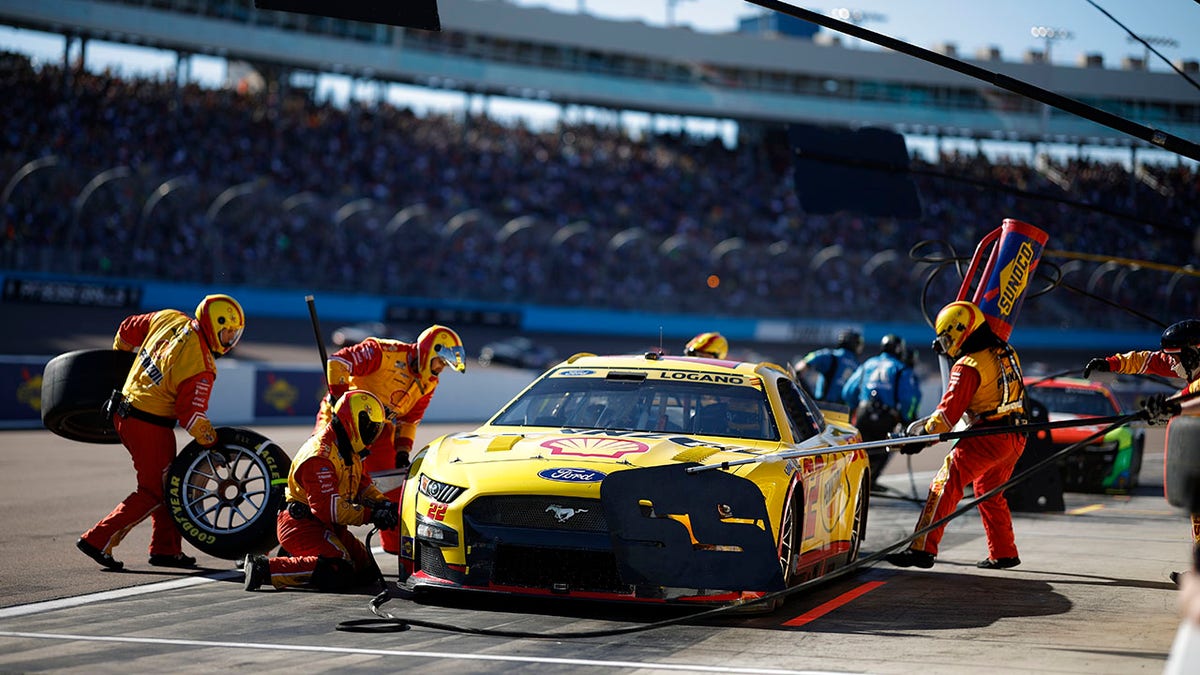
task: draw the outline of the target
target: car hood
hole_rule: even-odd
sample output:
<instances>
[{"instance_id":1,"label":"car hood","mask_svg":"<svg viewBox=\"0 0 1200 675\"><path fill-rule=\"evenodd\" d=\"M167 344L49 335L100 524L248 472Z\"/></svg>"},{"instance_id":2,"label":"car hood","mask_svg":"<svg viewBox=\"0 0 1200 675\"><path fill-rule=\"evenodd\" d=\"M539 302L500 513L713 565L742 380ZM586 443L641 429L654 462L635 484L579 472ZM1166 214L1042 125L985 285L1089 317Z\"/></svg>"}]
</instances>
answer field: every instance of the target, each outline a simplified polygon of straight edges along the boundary
<instances>
[{"instance_id":1,"label":"car hood","mask_svg":"<svg viewBox=\"0 0 1200 675\"><path fill-rule=\"evenodd\" d=\"M442 480L492 491L525 490L530 482L556 481L566 490L566 482L577 486L569 492L598 490L600 481L614 471L678 463L706 463L743 458L779 450L781 443L747 441L668 434L605 432L586 430L494 428L450 435L435 443L423 459L420 470ZM765 465L755 463L735 468L733 473L745 474Z\"/></svg>"}]
</instances>

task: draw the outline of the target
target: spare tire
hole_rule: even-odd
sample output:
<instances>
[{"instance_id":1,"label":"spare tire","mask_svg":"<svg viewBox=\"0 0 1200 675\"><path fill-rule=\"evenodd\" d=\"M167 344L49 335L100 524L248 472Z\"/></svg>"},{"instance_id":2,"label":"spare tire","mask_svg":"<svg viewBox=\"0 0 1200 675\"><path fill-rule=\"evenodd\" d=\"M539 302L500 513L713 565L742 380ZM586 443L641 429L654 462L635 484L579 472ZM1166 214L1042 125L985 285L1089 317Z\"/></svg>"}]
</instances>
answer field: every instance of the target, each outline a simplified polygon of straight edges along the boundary
<instances>
[{"instance_id":1,"label":"spare tire","mask_svg":"<svg viewBox=\"0 0 1200 675\"><path fill-rule=\"evenodd\" d=\"M74 351L62 354L50 360L43 369L41 396L41 416L44 426L55 434L68 439L82 442L111 444L120 442L112 423L102 412L102 407L114 390L122 387L133 362L134 352L108 349Z\"/></svg>"},{"instance_id":2,"label":"spare tire","mask_svg":"<svg viewBox=\"0 0 1200 675\"><path fill-rule=\"evenodd\" d=\"M198 549L214 557L235 560L249 553L265 553L277 544L276 517L284 502L290 458L279 446L269 439L251 430L231 427L218 427L216 444L207 448L194 441L185 446L168 468L165 501L172 520L185 539Z\"/></svg>"}]
</instances>

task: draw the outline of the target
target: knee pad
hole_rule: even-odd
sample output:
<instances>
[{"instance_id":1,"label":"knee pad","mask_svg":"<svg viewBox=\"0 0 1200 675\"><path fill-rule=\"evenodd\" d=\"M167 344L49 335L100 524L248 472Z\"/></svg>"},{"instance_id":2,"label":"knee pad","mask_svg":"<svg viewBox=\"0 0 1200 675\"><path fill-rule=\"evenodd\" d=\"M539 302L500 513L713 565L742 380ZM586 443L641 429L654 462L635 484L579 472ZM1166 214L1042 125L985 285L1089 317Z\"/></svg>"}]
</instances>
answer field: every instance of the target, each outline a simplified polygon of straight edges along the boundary
<instances>
[{"instance_id":1,"label":"knee pad","mask_svg":"<svg viewBox=\"0 0 1200 675\"><path fill-rule=\"evenodd\" d=\"M341 591L350 587L354 579L354 568L350 562L340 558L320 557L310 579L310 583L317 589L321 591Z\"/></svg>"}]
</instances>

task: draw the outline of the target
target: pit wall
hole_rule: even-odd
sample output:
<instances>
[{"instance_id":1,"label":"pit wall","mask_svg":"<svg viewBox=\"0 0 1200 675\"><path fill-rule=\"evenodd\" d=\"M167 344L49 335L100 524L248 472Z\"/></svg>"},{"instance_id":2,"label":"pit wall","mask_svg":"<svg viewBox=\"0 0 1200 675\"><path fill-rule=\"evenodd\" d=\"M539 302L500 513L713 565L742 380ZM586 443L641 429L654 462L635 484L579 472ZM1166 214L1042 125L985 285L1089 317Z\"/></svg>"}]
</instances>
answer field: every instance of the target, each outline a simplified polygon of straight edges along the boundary
<instances>
[{"instance_id":1,"label":"pit wall","mask_svg":"<svg viewBox=\"0 0 1200 675\"><path fill-rule=\"evenodd\" d=\"M790 320L633 312L321 292L316 299L322 314L348 321L424 321L458 325L472 324L511 328L514 333L573 333L597 335L652 336L680 342L702 332L718 331L732 341L832 344L842 329L857 328L871 345L890 332L913 344L927 344L931 330L923 324L796 319ZM135 313L170 307L189 308L207 293L224 292L236 296L249 316L308 320L307 291L213 286L7 272L0 270L0 313L24 303L62 306L66 313L73 307L107 307ZM217 425L304 423L313 419L324 386L318 367L238 361L229 357L218 362L218 375L209 413ZM538 374L531 371L474 368L460 378L455 372L445 375L424 419L431 422L485 421ZM0 355L0 429L40 426L41 372L50 356ZM1022 327L1014 343L1019 349L1086 350L1099 354L1158 347L1158 330L1081 332Z\"/></svg>"}]
</instances>

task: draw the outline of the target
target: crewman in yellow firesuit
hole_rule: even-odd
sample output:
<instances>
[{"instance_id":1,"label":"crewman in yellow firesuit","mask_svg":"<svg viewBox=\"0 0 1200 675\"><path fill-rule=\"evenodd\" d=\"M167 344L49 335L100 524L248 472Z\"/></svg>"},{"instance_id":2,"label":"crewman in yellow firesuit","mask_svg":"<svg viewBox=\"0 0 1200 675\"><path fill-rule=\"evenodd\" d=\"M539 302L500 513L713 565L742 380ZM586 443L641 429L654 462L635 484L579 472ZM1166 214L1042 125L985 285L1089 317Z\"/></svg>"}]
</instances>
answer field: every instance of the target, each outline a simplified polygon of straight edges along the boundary
<instances>
[{"instance_id":1,"label":"crewman in yellow firesuit","mask_svg":"<svg viewBox=\"0 0 1200 675\"><path fill-rule=\"evenodd\" d=\"M300 448L290 466L285 509L277 517L277 532L280 545L290 554L269 559L262 555L248 555L243 564L245 590L254 591L267 582L275 588L309 587L324 591L338 591L375 580L379 574L365 546L347 527L371 523L382 529L395 527L398 521L398 504L388 501L364 470L362 458L370 444L377 439L386 422L383 405L375 395L363 390L349 390L334 403L330 420Z\"/></svg>"},{"instance_id":2,"label":"crewman in yellow firesuit","mask_svg":"<svg viewBox=\"0 0 1200 675\"><path fill-rule=\"evenodd\" d=\"M357 344L341 348L328 358L326 375L333 401L349 390L362 389L375 394L383 403L387 420L378 438L369 444L364 466L368 474L408 467L417 429L438 386L440 373L447 365L459 372L465 372L465 354L462 341L456 332L445 326L433 325L422 331L415 344L371 336ZM381 528L381 545L388 553L399 554L399 533L393 528ZM318 413L315 432L328 424L331 416L330 400L325 399ZM400 488L388 497L398 502Z\"/></svg>"},{"instance_id":3,"label":"crewman in yellow firesuit","mask_svg":"<svg viewBox=\"0 0 1200 675\"><path fill-rule=\"evenodd\" d=\"M966 484L972 484L976 495L982 495L1007 481L1026 444L1026 435L1010 428L1025 421L1025 394L1020 364L1015 350L991 329L982 311L972 302L957 301L944 306L935 320L935 349L954 360L946 391L932 415L909 424L908 435L939 434L950 431L965 412L970 428L1009 427L1007 432L963 438L957 442L931 483L926 502L915 529L920 530L952 513L962 497ZM1008 505L1001 492L978 504L988 548L988 557L977 563L977 567L988 569L1012 568L1020 564ZM901 567L932 568L945 527L945 523L915 539L907 550L885 556L888 562ZM922 446L905 446L906 455L921 451Z\"/></svg>"},{"instance_id":4,"label":"crewman in yellow firesuit","mask_svg":"<svg viewBox=\"0 0 1200 675\"><path fill-rule=\"evenodd\" d=\"M121 390L110 401L107 410L112 415L114 427L132 459L138 487L104 518L76 541L77 548L107 569L122 570L124 565L111 554L129 531L149 516L152 526L148 563L159 567L194 568L196 559L183 553L181 536L164 505L164 477L177 452L174 428L177 422L200 444L207 447L217 443L217 434L206 414L216 375L215 359L229 352L240 340L246 321L241 305L227 294L207 295L197 306L194 318L174 308L130 316L123 320L114 339L113 349L136 352L133 364Z\"/></svg>"}]
</instances>

